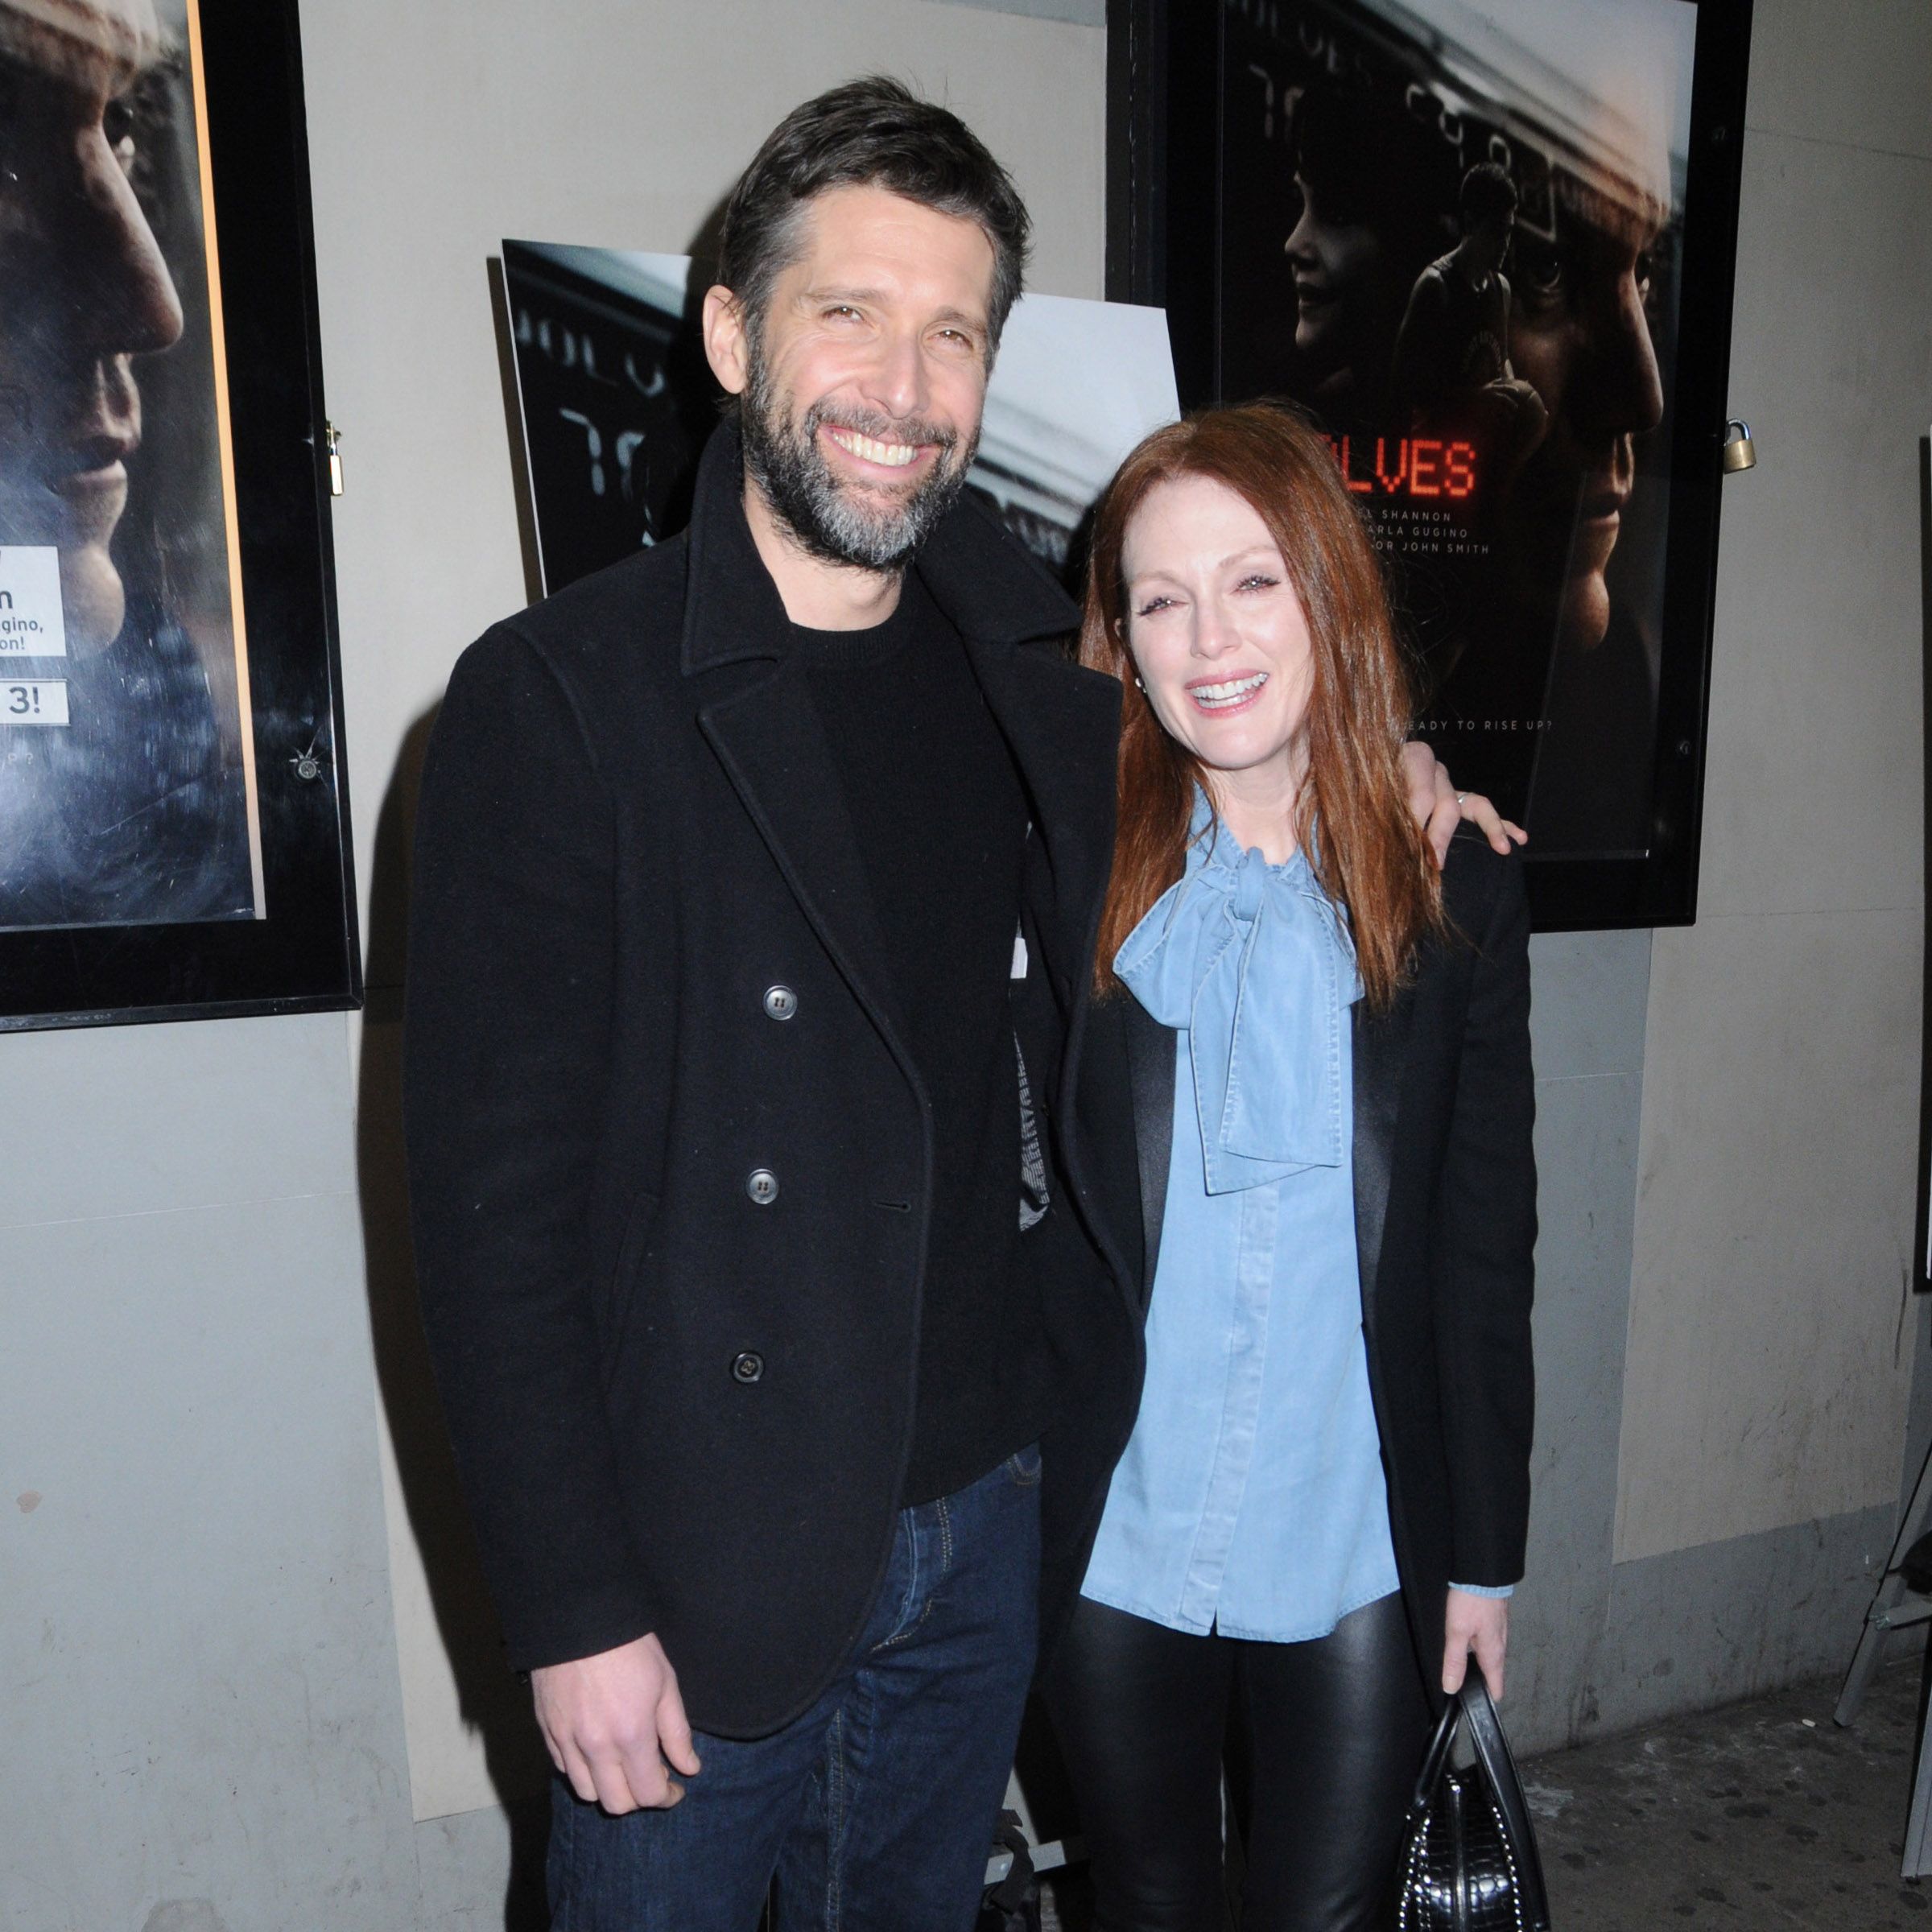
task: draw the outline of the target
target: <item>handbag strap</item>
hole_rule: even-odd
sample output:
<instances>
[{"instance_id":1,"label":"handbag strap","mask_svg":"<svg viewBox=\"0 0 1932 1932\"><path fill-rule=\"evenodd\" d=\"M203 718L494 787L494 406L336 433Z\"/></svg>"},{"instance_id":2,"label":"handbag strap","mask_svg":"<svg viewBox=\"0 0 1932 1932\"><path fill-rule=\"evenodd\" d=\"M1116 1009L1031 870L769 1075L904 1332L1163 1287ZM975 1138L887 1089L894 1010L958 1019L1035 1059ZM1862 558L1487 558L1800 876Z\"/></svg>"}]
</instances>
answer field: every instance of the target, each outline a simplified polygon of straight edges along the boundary
<instances>
[{"instance_id":1,"label":"handbag strap","mask_svg":"<svg viewBox=\"0 0 1932 1932\"><path fill-rule=\"evenodd\" d=\"M1463 1705L1459 1698L1452 1697L1447 1700L1432 1739L1425 1756L1411 1802L1411 1818L1418 1818L1430 1809L1438 1793L1463 1716Z\"/></svg>"},{"instance_id":2,"label":"handbag strap","mask_svg":"<svg viewBox=\"0 0 1932 1932\"><path fill-rule=\"evenodd\" d=\"M1522 1932L1550 1932L1550 1923L1546 1886L1534 1830L1517 1768L1484 1677L1472 1657L1462 1689L1443 1715L1452 1734L1451 1713L1459 1712L1466 1719L1480 1765L1492 1793L1516 1868ZM1437 1740L1431 1744L1430 1757L1433 1761L1443 1734L1439 1725ZM1441 1776L1441 1765L1435 1765L1435 1776Z\"/></svg>"}]
</instances>

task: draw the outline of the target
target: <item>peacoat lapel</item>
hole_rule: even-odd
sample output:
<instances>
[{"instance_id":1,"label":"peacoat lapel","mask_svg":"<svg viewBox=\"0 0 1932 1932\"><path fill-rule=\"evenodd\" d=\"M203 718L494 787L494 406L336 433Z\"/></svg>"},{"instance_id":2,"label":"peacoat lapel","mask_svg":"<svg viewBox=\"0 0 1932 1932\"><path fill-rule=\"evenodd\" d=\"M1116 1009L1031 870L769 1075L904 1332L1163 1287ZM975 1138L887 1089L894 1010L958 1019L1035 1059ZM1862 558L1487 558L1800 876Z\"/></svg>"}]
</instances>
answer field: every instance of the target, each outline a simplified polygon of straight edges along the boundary
<instances>
[{"instance_id":1,"label":"peacoat lapel","mask_svg":"<svg viewBox=\"0 0 1932 1932\"><path fill-rule=\"evenodd\" d=\"M835 962L912 1073L869 888L841 783L802 667L788 656L789 624L776 587L758 555L742 513L742 444L729 423L714 435L700 463L690 534L681 667L690 679L762 659L770 671L700 704L698 721L792 891ZM1069 634L1079 614L1063 591L976 501L968 497L932 533L917 566L936 603L960 631L989 708L1010 745L1029 797L1043 861L1032 910L1063 1005L1077 1005L1112 854L1113 758L1121 695L1114 680L1074 670L1045 640Z\"/></svg>"},{"instance_id":2,"label":"peacoat lapel","mask_svg":"<svg viewBox=\"0 0 1932 1932\"><path fill-rule=\"evenodd\" d=\"M867 878L839 775L801 667L787 660L765 679L700 708L699 722L799 905L852 991L895 1045L903 1045L903 1030Z\"/></svg>"},{"instance_id":3,"label":"peacoat lapel","mask_svg":"<svg viewBox=\"0 0 1932 1932\"><path fill-rule=\"evenodd\" d=\"M700 704L697 722L805 915L918 1088L861 857L841 782L802 666L788 654L789 621L777 588L758 552L742 511L742 448L734 425L714 432L700 461L690 531L681 668L694 680L729 667L766 660L770 671Z\"/></svg>"},{"instance_id":4,"label":"peacoat lapel","mask_svg":"<svg viewBox=\"0 0 1932 1932\"><path fill-rule=\"evenodd\" d=\"M1048 968L1063 1007L1074 1008L1088 972L1092 944L1113 857L1114 762L1121 694L1117 680L1073 667L1052 641L1067 638L1077 626L1079 612L1059 587L975 499L968 497L940 525L921 555L919 568L936 604L960 630L988 706L1009 745L1026 791L1044 864L1032 868L1028 888Z\"/></svg>"}]
</instances>

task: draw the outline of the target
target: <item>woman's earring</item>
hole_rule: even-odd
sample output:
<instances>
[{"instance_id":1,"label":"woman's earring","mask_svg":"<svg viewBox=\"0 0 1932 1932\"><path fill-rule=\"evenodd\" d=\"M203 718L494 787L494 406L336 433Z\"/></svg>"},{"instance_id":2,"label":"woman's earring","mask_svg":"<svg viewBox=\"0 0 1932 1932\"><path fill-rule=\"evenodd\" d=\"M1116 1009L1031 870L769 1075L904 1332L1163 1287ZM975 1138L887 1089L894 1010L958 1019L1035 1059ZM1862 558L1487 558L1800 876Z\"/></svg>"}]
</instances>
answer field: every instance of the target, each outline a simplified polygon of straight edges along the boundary
<instances>
[{"instance_id":1,"label":"woman's earring","mask_svg":"<svg viewBox=\"0 0 1932 1932\"><path fill-rule=\"evenodd\" d=\"M1135 687L1144 692L1146 688L1145 685L1140 675L1137 673L1133 679Z\"/></svg>"}]
</instances>

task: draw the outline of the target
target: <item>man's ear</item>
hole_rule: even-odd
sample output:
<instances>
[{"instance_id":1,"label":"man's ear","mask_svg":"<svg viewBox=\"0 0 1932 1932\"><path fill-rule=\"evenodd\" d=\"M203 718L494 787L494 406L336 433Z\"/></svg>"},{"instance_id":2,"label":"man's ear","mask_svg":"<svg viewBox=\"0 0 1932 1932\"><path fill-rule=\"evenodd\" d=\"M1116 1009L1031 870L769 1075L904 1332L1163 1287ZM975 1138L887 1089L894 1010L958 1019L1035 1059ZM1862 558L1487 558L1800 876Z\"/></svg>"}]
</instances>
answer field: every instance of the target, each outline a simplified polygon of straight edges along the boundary
<instances>
[{"instance_id":1,"label":"man's ear","mask_svg":"<svg viewBox=\"0 0 1932 1932\"><path fill-rule=\"evenodd\" d=\"M708 361L721 386L732 395L743 394L749 382L749 359L742 306L734 294L720 284L708 288L703 305L702 332Z\"/></svg>"}]
</instances>

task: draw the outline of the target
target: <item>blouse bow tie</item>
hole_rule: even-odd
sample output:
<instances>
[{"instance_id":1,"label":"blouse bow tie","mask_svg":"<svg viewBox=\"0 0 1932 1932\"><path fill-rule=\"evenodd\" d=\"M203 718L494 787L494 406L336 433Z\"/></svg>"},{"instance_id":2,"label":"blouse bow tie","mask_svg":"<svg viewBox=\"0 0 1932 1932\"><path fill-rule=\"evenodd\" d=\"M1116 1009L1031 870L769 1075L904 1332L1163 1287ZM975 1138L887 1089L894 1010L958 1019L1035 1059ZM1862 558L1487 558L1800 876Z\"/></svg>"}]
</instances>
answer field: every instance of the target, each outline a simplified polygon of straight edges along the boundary
<instances>
[{"instance_id":1,"label":"blouse bow tie","mask_svg":"<svg viewBox=\"0 0 1932 1932\"><path fill-rule=\"evenodd\" d=\"M1185 872L1136 926L1116 956L1115 970L1154 1020L1189 1033L1208 1192L1220 1194L1263 1185L1311 1166L1340 1166L1344 1154L1341 1030L1361 989L1345 924L1298 851L1284 865L1269 865L1259 852L1240 850L1198 794Z\"/></svg>"}]
</instances>

